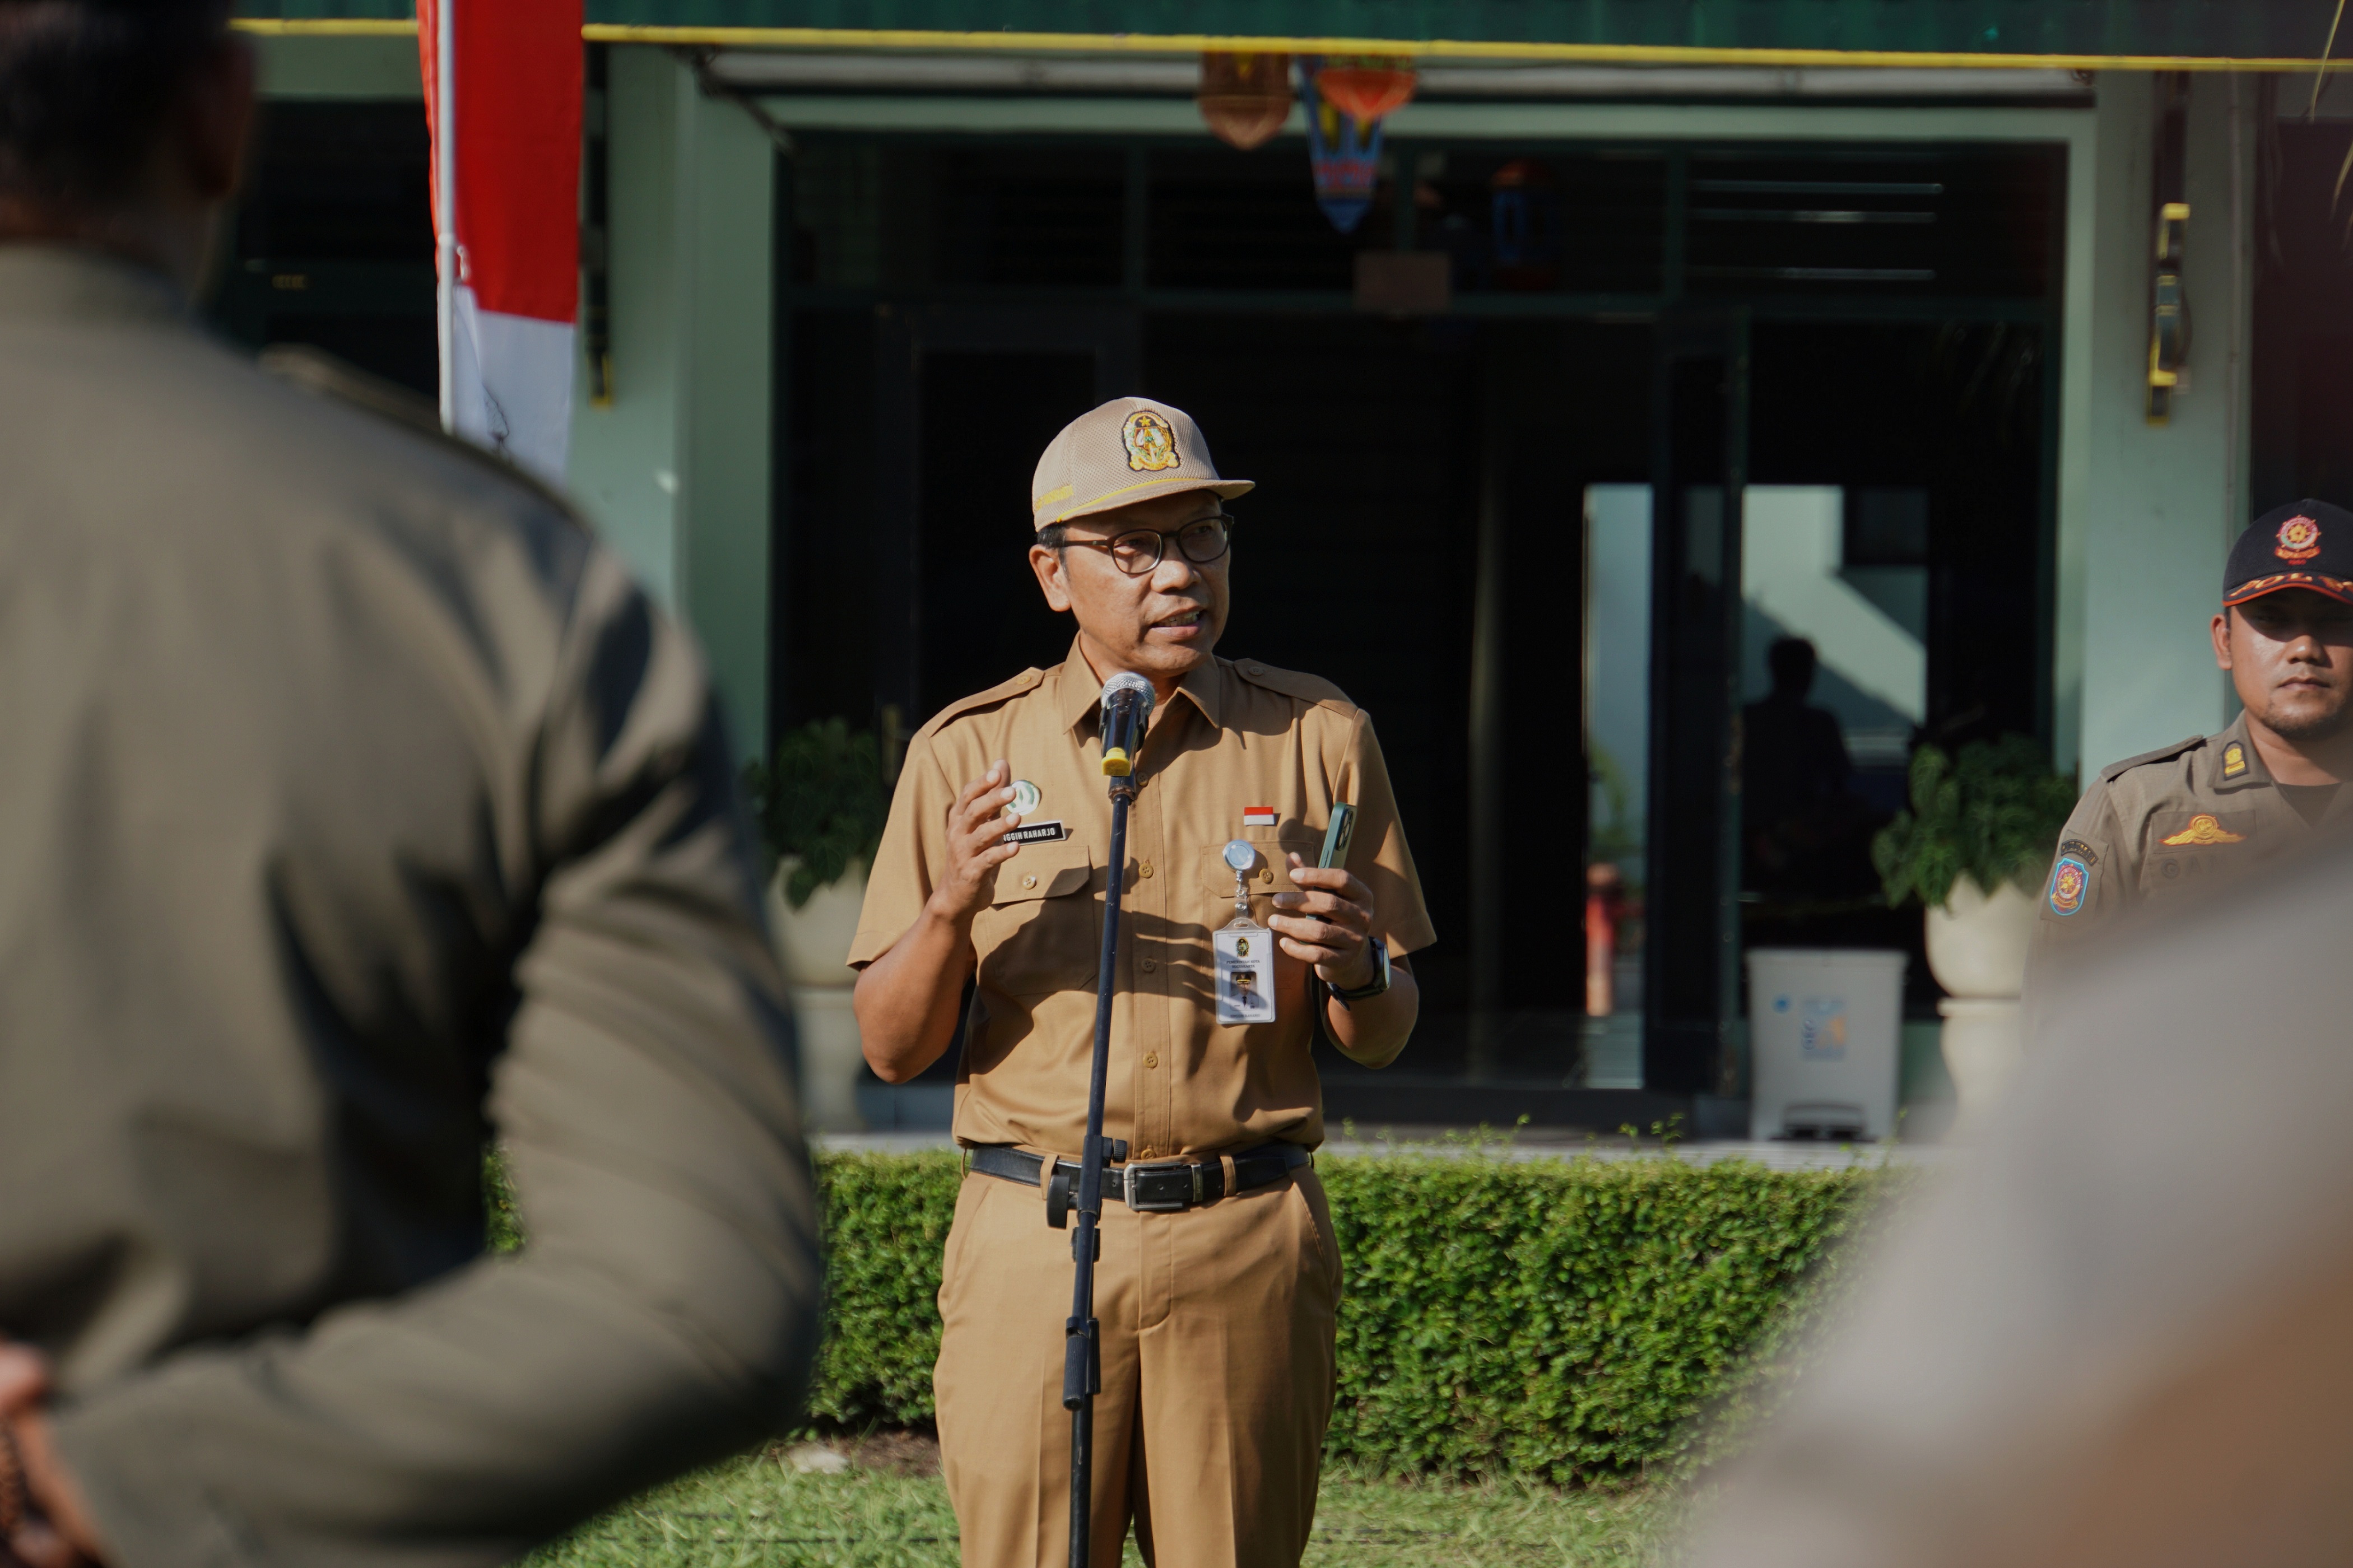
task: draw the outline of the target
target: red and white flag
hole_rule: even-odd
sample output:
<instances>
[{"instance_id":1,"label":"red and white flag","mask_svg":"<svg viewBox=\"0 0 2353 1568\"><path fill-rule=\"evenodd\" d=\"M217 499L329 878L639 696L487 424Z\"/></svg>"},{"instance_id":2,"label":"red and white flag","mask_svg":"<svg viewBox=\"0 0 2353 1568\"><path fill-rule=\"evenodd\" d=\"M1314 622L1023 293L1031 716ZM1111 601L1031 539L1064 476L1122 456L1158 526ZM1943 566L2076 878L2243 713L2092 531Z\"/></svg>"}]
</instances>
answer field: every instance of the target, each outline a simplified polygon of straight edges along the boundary
<instances>
[{"instance_id":1,"label":"red and white flag","mask_svg":"<svg viewBox=\"0 0 2353 1568\"><path fill-rule=\"evenodd\" d=\"M444 426L555 483L563 479L568 444L578 288L578 190L583 91L582 0L418 0L418 30L433 148L434 213L439 274L441 407Z\"/></svg>"}]
</instances>

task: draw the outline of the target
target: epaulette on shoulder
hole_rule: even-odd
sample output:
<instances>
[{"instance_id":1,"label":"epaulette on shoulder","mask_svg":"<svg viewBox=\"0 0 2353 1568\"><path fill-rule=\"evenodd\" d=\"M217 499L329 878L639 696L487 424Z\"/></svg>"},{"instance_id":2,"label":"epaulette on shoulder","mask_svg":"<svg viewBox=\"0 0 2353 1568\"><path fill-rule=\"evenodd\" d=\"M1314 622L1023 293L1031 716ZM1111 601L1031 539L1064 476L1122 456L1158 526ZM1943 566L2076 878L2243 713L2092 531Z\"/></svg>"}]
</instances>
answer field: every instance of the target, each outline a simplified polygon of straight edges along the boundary
<instances>
[{"instance_id":1,"label":"epaulette on shoulder","mask_svg":"<svg viewBox=\"0 0 2353 1568\"><path fill-rule=\"evenodd\" d=\"M2100 783L2109 783L2133 768L2171 760L2207 744L2208 737L2200 735L2110 764L2098 774Z\"/></svg>"},{"instance_id":2,"label":"epaulette on shoulder","mask_svg":"<svg viewBox=\"0 0 2353 1568\"><path fill-rule=\"evenodd\" d=\"M330 354L306 345L273 345L258 355L258 367L283 383L387 421L474 466L491 471L503 480L527 491L585 528L566 498L520 467L443 429L437 406L408 388L366 373Z\"/></svg>"},{"instance_id":3,"label":"epaulette on shoulder","mask_svg":"<svg viewBox=\"0 0 2353 1568\"><path fill-rule=\"evenodd\" d=\"M947 704L932 716L917 731L918 738L934 734L956 718L1032 690L1043 681L1045 671L1032 668L997 685Z\"/></svg>"},{"instance_id":4,"label":"epaulette on shoulder","mask_svg":"<svg viewBox=\"0 0 2353 1568\"><path fill-rule=\"evenodd\" d=\"M1314 705L1331 706L1352 712L1356 706L1338 686L1318 676L1279 668L1255 660L1240 660L1232 665L1237 676L1250 683Z\"/></svg>"}]
</instances>

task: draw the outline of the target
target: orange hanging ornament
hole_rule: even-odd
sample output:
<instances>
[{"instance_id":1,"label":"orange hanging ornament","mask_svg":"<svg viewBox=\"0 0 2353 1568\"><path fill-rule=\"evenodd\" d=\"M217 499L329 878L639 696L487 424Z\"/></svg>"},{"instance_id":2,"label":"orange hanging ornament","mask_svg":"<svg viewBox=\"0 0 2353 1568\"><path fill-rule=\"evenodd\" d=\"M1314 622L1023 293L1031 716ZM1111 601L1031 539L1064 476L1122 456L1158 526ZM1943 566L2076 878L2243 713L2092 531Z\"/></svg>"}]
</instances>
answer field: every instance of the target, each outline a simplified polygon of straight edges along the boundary
<instances>
[{"instance_id":1,"label":"orange hanging ornament","mask_svg":"<svg viewBox=\"0 0 2353 1568\"><path fill-rule=\"evenodd\" d=\"M1366 57L1346 58L1326 63L1317 74L1315 84L1324 100L1351 117L1360 131L1410 101L1417 85L1417 76L1409 60Z\"/></svg>"}]
</instances>

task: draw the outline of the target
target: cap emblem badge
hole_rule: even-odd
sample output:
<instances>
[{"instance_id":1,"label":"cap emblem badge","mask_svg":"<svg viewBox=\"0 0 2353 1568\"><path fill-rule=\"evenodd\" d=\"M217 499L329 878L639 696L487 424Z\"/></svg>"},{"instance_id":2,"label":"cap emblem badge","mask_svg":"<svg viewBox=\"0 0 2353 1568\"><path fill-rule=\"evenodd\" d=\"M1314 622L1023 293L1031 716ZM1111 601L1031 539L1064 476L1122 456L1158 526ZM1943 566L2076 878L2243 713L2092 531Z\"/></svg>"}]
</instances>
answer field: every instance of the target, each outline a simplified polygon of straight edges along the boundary
<instances>
[{"instance_id":1,"label":"cap emblem badge","mask_svg":"<svg viewBox=\"0 0 2353 1568\"><path fill-rule=\"evenodd\" d=\"M2309 561L2319 553L2321 537L2320 527L2315 519L2300 514L2289 518L2279 528L2274 553L2279 559L2297 563Z\"/></svg>"},{"instance_id":2,"label":"cap emblem badge","mask_svg":"<svg viewBox=\"0 0 2353 1568\"><path fill-rule=\"evenodd\" d=\"M2211 846L2243 842L2245 836L2224 829L2213 815L2201 813L2192 816L2188 826L2179 832L2161 840L2166 847Z\"/></svg>"},{"instance_id":3,"label":"cap emblem badge","mask_svg":"<svg viewBox=\"0 0 2353 1568\"><path fill-rule=\"evenodd\" d=\"M2048 896L2049 906L2056 915L2072 916L2082 908L2089 885L2089 870L2083 860L2071 854L2061 858L2055 865Z\"/></svg>"},{"instance_id":4,"label":"cap emblem badge","mask_svg":"<svg viewBox=\"0 0 2353 1568\"><path fill-rule=\"evenodd\" d=\"M1148 409L1138 409L1129 415L1122 427L1122 438L1131 471L1157 471L1178 467L1180 462L1172 427L1166 418Z\"/></svg>"},{"instance_id":5,"label":"cap emblem badge","mask_svg":"<svg viewBox=\"0 0 2353 1568\"><path fill-rule=\"evenodd\" d=\"M2225 778L2232 778L2247 771L2248 765L2242 746L2237 742L2232 742L2224 747L2222 773Z\"/></svg>"}]
</instances>

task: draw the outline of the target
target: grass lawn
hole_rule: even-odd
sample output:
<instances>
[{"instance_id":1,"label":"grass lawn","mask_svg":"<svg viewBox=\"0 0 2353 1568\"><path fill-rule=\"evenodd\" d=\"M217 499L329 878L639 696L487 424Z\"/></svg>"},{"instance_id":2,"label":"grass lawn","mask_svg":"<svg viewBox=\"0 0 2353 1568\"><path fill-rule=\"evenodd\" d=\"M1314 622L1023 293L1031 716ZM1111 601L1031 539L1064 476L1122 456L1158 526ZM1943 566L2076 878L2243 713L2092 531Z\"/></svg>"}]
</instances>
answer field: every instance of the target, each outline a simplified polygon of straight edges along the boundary
<instances>
[{"instance_id":1,"label":"grass lawn","mask_svg":"<svg viewBox=\"0 0 2353 1568\"><path fill-rule=\"evenodd\" d=\"M851 1448L859 1462L840 1475L797 1473L778 1451L733 1460L637 1499L529 1560L534 1568L944 1568L957 1563L956 1525L926 1445L901 1438ZM1658 1492L1567 1493L1508 1483L1470 1487L1371 1479L1327 1471L1306 1564L1318 1568L1420 1568L1435 1563L1482 1568L1642 1568L1654 1561L1676 1514L1671 1500ZM1126 1563L1142 1563L1131 1541Z\"/></svg>"}]
</instances>

